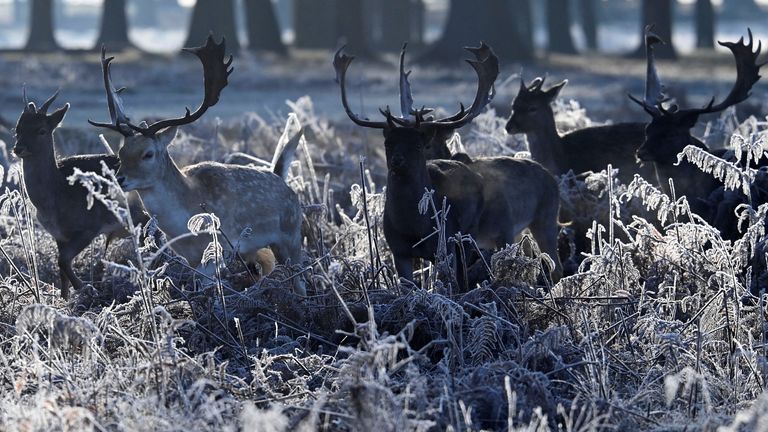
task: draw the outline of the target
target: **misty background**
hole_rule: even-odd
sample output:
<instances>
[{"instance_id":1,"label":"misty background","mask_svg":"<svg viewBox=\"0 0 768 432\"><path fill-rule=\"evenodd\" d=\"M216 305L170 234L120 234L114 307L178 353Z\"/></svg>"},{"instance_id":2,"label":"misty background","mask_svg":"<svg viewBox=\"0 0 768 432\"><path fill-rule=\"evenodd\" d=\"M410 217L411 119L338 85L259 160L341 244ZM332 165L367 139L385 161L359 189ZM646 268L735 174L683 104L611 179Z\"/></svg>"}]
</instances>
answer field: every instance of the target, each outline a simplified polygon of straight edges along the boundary
<instances>
[{"instance_id":1,"label":"misty background","mask_svg":"<svg viewBox=\"0 0 768 432\"><path fill-rule=\"evenodd\" d=\"M350 71L349 86L361 112L375 112L378 106L397 103L396 55L404 40L409 42L409 59L417 104L435 105L452 111L458 102L470 100L474 94L474 76L460 60L465 56L460 47L484 40L494 47L503 64L494 105L503 116L518 88L516 78L522 70L529 80L538 75L571 80L562 97L577 100L597 121L643 120L643 113L627 104L626 91L642 92L644 63L640 37L645 22L655 22L659 34L672 41L658 56L670 58L660 66L666 82L678 88L677 93L697 104L728 89L734 74L731 57L714 40L738 40L750 27L758 40L767 36L768 0L546 0L225 0L0 0L0 116L5 124L13 123L21 108L21 87L26 86L32 98L41 99L61 88L61 100L73 103L66 126L87 127L84 120L106 116L97 49L103 42L110 53L118 56L112 71L116 84L127 86L126 101L137 117L172 115L197 102L201 90L199 64L190 56L178 54L182 46L199 45L210 30L217 36L228 35L227 49L236 55L231 83L210 116L230 118L253 112L261 116L280 115L290 110L284 101L310 95L318 112L333 121L344 121L331 62L333 49L347 42L349 53L362 57ZM756 85L755 94L763 93L762 84Z\"/></svg>"}]
</instances>

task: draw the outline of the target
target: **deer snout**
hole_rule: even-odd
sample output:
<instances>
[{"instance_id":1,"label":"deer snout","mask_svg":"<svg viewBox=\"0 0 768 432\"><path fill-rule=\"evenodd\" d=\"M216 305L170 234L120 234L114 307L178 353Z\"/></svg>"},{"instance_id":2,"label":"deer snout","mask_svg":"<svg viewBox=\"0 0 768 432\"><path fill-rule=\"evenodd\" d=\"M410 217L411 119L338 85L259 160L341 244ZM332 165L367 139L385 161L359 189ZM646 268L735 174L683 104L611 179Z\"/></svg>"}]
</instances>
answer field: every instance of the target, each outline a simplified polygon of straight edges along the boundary
<instances>
[{"instance_id":1,"label":"deer snout","mask_svg":"<svg viewBox=\"0 0 768 432\"><path fill-rule=\"evenodd\" d=\"M648 150L645 146L640 146L637 150L635 155L637 160L641 162L645 162L650 161L652 160L651 156Z\"/></svg>"},{"instance_id":2,"label":"deer snout","mask_svg":"<svg viewBox=\"0 0 768 432\"><path fill-rule=\"evenodd\" d=\"M116 177L118 184L122 187L124 186L126 179L126 177L122 175Z\"/></svg>"},{"instance_id":3,"label":"deer snout","mask_svg":"<svg viewBox=\"0 0 768 432\"><path fill-rule=\"evenodd\" d=\"M506 124L505 129L508 134L512 135L518 133L519 129L517 125L514 116L514 112L513 114L510 118Z\"/></svg>"},{"instance_id":4,"label":"deer snout","mask_svg":"<svg viewBox=\"0 0 768 432\"><path fill-rule=\"evenodd\" d=\"M13 151L14 155L20 158L23 158L27 156L31 155L31 152L24 146L17 144L13 147L12 153Z\"/></svg>"}]
</instances>

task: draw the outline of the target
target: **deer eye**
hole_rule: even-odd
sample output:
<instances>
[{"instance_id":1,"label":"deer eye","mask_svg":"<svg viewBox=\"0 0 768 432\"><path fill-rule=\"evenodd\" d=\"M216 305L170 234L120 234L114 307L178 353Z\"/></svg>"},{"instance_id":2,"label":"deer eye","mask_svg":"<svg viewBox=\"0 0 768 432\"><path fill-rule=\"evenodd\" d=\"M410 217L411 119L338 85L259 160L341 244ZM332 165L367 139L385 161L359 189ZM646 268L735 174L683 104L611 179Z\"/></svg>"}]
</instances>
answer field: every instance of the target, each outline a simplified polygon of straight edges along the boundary
<instances>
[{"instance_id":1,"label":"deer eye","mask_svg":"<svg viewBox=\"0 0 768 432\"><path fill-rule=\"evenodd\" d=\"M535 106L531 106L527 108L527 111L530 112L536 112L538 109L539 108Z\"/></svg>"},{"instance_id":2,"label":"deer eye","mask_svg":"<svg viewBox=\"0 0 768 432\"><path fill-rule=\"evenodd\" d=\"M46 135L48 131L47 130L46 128L40 128L37 133L39 134L37 135Z\"/></svg>"},{"instance_id":3,"label":"deer eye","mask_svg":"<svg viewBox=\"0 0 768 432\"><path fill-rule=\"evenodd\" d=\"M142 155L142 160L148 160L154 157L154 152L152 151L148 151Z\"/></svg>"}]
</instances>

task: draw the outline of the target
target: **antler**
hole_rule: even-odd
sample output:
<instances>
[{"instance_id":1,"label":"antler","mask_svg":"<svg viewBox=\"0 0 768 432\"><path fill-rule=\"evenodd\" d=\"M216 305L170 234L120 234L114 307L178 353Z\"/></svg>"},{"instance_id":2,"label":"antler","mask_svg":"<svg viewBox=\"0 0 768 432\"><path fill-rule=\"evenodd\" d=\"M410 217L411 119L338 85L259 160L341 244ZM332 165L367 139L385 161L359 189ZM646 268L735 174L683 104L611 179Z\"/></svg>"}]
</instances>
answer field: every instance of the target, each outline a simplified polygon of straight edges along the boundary
<instances>
[{"instance_id":1,"label":"antler","mask_svg":"<svg viewBox=\"0 0 768 432\"><path fill-rule=\"evenodd\" d=\"M125 88L116 89L112 83L110 63L114 60L114 56L106 58L106 47L102 44L101 56L101 60L105 90L107 98L107 102L111 123L95 122L89 119L88 122L93 126L105 128L115 131L127 137L134 135L131 129L129 117L125 114L123 102L119 95Z\"/></svg>"},{"instance_id":2,"label":"antler","mask_svg":"<svg viewBox=\"0 0 768 432\"><path fill-rule=\"evenodd\" d=\"M408 80L411 71L405 73L404 62L406 45L403 46L400 57L400 101L402 117L397 117L391 114L389 107L380 110L387 120L386 122L378 122L359 118L349 107L347 99L345 84L346 71L355 57L346 55L343 51L344 46L336 52L333 63L336 71L336 81L340 84L342 103L347 114L353 122L364 127L383 129L397 125L405 127L418 127L425 125L456 129L461 127L475 118L488 105L495 95L494 83L499 73L499 60L488 45L481 43L480 47L470 47L464 48L475 55L475 60L466 60L474 69L478 77L478 88L473 102L468 111L461 103L459 112L451 116L441 119L424 119L432 110L428 108L414 109L410 84Z\"/></svg>"},{"instance_id":3,"label":"antler","mask_svg":"<svg viewBox=\"0 0 768 432\"><path fill-rule=\"evenodd\" d=\"M39 114L47 114L47 111L52 104L58 96L61 90L57 89L52 96L47 99L41 106L38 111Z\"/></svg>"},{"instance_id":4,"label":"antler","mask_svg":"<svg viewBox=\"0 0 768 432\"><path fill-rule=\"evenodd\" d=\"M204 87L205 91L204 98L201 104L192 114L187 107L184 117L162 120L145 127L137 126L127 123L131 128L145 136L152 136L163 129L174 126L179 126L191 123L200 118L209 108L217 103L221 92L228 83L228 77L233 71L231 65L234 58L230 55L228 60L224 61L225 53L225 38L218 45L214 41L212 35L209 35L204 45L193 48L184 48L183 51L195 54L202 63L204 71Z\"/></svg>"},{"instance_id":5,"label":"antler","mask_svg":"<svg viewBox=\"0 0 768 432\"><path fill-rule=\"evenodd\" d=\"M400 74L399 87L400 94L401 116L408 119L413 114L413 99L409 80L408 79L412 71L405 72L404 67L404 61L407 47L407 43L404 43L400 55L399 70Z\"/></svg>"},{"instance_id":6,"label":"antler","mask_svg":"<svg viewBox=\"0 0 768 432\"><path fill-rule=\"evenodd\" d=\"M759 40L756 50L753 51L753 36L751 31L748 27L749 42L745 44L743 35L737 42L723 42L717 41L719 45L726 47L731 50L736 63L737 73L736 81L728 95L724 100L716 105L714 105L715 100L714 96L705 107L700 109L680 110L679 113L688 113L697 114L717 112L739 103L745 100L749 97L753 85L760 79L759 70L765 63L757 63L757 59L761 51L761 43Z\"/></svg>"},{"instance_id":7,"label":"antler","mask_svg":"<svg viewBox=\"0 0 768 432\"><path fill-rule=\"evenodd\" d=\"M392 117L393 121L401 126L410 127L425 125L454 129L458 129L473 120L491 101L495 95L494 83L499 73L499 63L498 58L489 46L483 42L479 47L464 47L475 56L475 60L466 59L466 62L472 66L478 76L478 88L473 102L468 111L461 102L459 111L453 115L442 119L435 119L427 120L423 116L432 110L423 110L415 113L418 119L416 124L407 120Z\"/></svg>"},{"instance_id":8,"label":"antler","mask_svg":"<svg viewBox=\"0 0 768 432\"><path fill-rule=\"evenodd\" d=\"M342 104L349 118L357 125L364 127L379 129L385 129L389 126L387 122L377 121L371 121L367 119L362 119L353 112L349 106L347 98L345 83L346 73L349 66L356 57L347 55L343 51L346 46L342 46L334 55L333 65L336 72L336 82L339 84L341 93Z\"/></svg>"},{"instance_id":9,"label":"antler","mask_svg":"<svg viewBox=\"0 0 768 432\"><path fill-rule=\"evenodd\" d=\"M36 106L34 102L30 102L27 96L26 91L26 87L24 84L22 87L22 96L25 104L24 113L43 114L47 114L47 111L52 104L58 96L61 90L57 89L54 94L50 97L41 105L39 109Z\"/></svg>"},{"instance_id":10,"label":"antler","mask_svg":"<svg viewBox=\"0 0 768 432\"><path fill-rule=\"evenodd\" d=\"M660 37L653 32L654 25L647 25L645 28L645 42L647 65L644 97L642 101L629 94L630 99L640 105L647 112L653 116L658 116L663 112L662 103L670 99L664 92L665 88L659 78L657 70L653 45L660 43L665 43Z\"/></svg>"},{"instance_id":11,"label":"antler","mask_svg":"<svg viewBox=\"0 0 768 432\"><path fill-rule=\"evenodd\" d=\"M490 47L482 41L480 47L465 47L465 49L475 55L475 60L466 59L466 61L476 72L478 79L478 86L474 101L467 111L461 103L459 112L447 118L421 123L423 124L434 125L446 128L458 129L471 121L480 114L485 107L490 103L495 95L495 89L494 84L499 72L499 62L498 58Z\"/></svg>"},{"instance_id":12,"label":"antler","mask_svg":"<svg viewBox=\"0 0 768 432\"><path fill-rule=\"evenodd\" d=\"M726 47L731 50L736 63L737 77L733 87L724 100L716 105L714 96L704 108L680 109L675 105L668 110L663 108L662 103L668 100L656 71L652 45L662 40L650 32L650 28L646 28L646 43L648 59L648 69L646 81L646 93L643 102L629 94L629 97L644 108L648 113L655 117L666 115L684 116L718 112L747 99L755 83L760 79L759 70L765 63L756 63L762 49L760 40L755 50L752 32L748 29L749 40L745 45L743 36L736 42L717 42L722 46Z\"/></svg>"},{"instance_id":13,"label":"antler","mask_svg":"<svg viewBox=\"0 0 768 432\"><path fill-rule=\"evenodd\" d=\"M413 109L413 100L410 83L408 79L412 71L405 72L404 67L405 57L407 46L406 42L401 49L399 68L400 74L399 86L400 94L401 115L403 119L408 119L413 116L423 116L428 114L433 111L433 109L424 107L418 110Z\"/></svg>"}]
</instances>

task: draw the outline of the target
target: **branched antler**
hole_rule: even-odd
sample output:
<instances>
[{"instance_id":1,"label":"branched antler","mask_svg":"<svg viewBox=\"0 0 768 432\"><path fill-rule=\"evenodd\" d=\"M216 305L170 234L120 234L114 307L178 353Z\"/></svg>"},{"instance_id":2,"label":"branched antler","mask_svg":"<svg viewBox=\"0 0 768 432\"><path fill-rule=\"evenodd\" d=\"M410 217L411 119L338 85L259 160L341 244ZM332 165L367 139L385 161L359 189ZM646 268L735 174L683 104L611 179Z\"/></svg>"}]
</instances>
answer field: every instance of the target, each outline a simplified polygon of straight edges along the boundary
<instances>
[{"instance_id":1,"label":"branched antler","mask_svg":"<svg viewBox=\"0 0 768 432\"><path fill-rule=\"evenodd\" d=\"M221 92L228 83L228 77L233 71L232 66L233 56L224 61L226 48L224 37L218 45L213 39L212 35L209 35L204 45L193 48L184 48L183 51L195 54L203 64L204 78L204 97L202 102L193 114L188 107L183 117L162 120L147 126L133 124L125 113L124 107L120 95L124 88L116 89L112 83L110 66L114 57L106 57L106 50L103 46L101 59L107 102L110 115L111 123L102 123L89 120L90 124L116 131L126 136L131 136L136 132L148 137L154 136L161 130L173 126L179 126L191 123L200 118L209 108L217 103Z\"/></svg>"},{"instance_id":2,"label":"branched antler","mask_svg":"<svg viewBox=\"0 0 768 432\"><path fill-rule=\"evenodd\" d=\"M459 112L451 116L442 119L424 118L433 110L423 107L418 110L414 110L410 83L408 79L411 71L405 72L404 62L406 47L404 44L400 59L400 101L402 117L397 117L392 114L389 108L380 111L388 121L372 121L360 118L350 108L348 103L345 85L346 72L354 57L346 55L343 51L344 47L338 50L334 57L333 65L336 71L336 80L340 85L342 104L347 114L353 122L363 127L383 129L397 125L404 127L413 127L430 126L442 128L457 129L473 120L491 101L495 94L494 84L499 72L499 60L488 45L481 43L480 47L469 47L465 48L475 56L475 60L466 60L475 71L478 77L478 88L473 102L468 111L461 103Z\"/></svg>"},{"instance_id":3,"label":"branched antler","mask_svg":"<svg viewBox=\"0 0 768 432\"><path fill-rule=\"evenodd\" d=\"M347 55L344 51L345 46L342 46L334 55L333 65L336 73L336 82L339 84L341 93L342 104L349 118L357 125L364 127L379 129L384 129L388 126L387 122L377 121L373 121L361 118L350 109L346 91L346 73L350 65L355 57Z\"/></svg>"},{"instance_id":4,"label":"branched antler","mask_svg":"<svg viewBox=\"0 0 768 432\"><path fill-rule=\"evenodd\" d=\"M498 58L490 47L482 41L480 47L465 47L466 50L474 54L475 60L466 59L466 61L476 72L478 79L478 86L474 101L467 111L461 103L459 112L452 116L426 123L432 123L441 127L457 129L463 126L471 121L480 114L485 107L490 103L495 95L495 89L494 84L499 72L499 62Z\"/></svg>"},{"instance_id":5,"label":"branched antler","mask_svg":"<svg viewBox=\"0 0 768 432\"><path fill-rule=\"evenodd\" d=\"M399 88L400 92L401 116L406 119L412 117L425 116L434 110L434 109L423 107L419 110L414 110L413 105L413 98L410 83L408 79L412 71L405 72L404 66L407 43L403 45L401 52L399 68L400 72Z\"/></svg>"},{"instance_id":6,"label":"branched antler","mask_svg":"<svg viewBox=\"0 0 768 432\"><path fill-rule=\"evenodd\" d=\"M161 130L173 126L179 126L191 123L200 118L209 108L217 103L221 92L228 83L228 77L233 71L231 65L234 58L230 55L228 60L224 61L225 53L225 38L218 45L214 41L212 35L208 35L205 45L193 48L184 48L183 51L196 55L202 63L204 71L204 99L200 106L191 114L188 107L183 117L158 121L146 127L138 127L134 125L129 125L135 130L146 136L152 136Z\"/></svg>"},{"instance_id":7,"label":"branched antler","mask_svg":"<svg viewBox=\"0 0 768 432\"><path fill-rule=\"evenodd\" d=\"M654 117L671 116L697 116L701 114L718 112L746 100L749 96L753 86L760 79L759 70L765 63L757 63L761 50L761 42L759 42L755 50L752 32L748 28L749 41L745 44L743 35L737 42L717 42L722 46L728 48L732 53L736 63L737 75L736 81L730 92L722 102L715 104L714 96L704 108L680 109L676 105L666 110L662 104L670 99L664 92L664 88L657 73L653 48L654 44L664 42L652 32L652 26L646 26L646 41L647 69L645 95L642 101L629 94L629 97Z\"/></svg>"},{"instance_id":8,"label":"branched antler","mask_svg":"<svg viewBox=\"0 0 768 432\"><path fill-rule=\"evenodd\" d=\"M737 42L724 42L718 41L718 44L727 48L732 52L736 63L737 73L737 79L727 97L721 102L714 106L715 97L713 97L706 107L700 109L682 110L700 114L721 111L731 106L739 103L747 99L750 95L751 89L754 85L761 77L759 73L760 68L767 63L756 63L761 51L761 42L759 41L756 49L754 49L754 41L751 29L748 29L749 42L745 44L743 35Z\"/></svg>"},{"instance_id":9,"label":"branched antler","mask_svg":"<svg viewBox=\"0 0 768 432\"><path fill-rule=\"evenodd\" d=\"M93 126L105 128L118 132L125 136L132 136L133 133L129 125L131 121L125 113L124 106L120 94L125 88L116 89L112 82L111 75L111 63L115 57L106 57L106 47L102 44L101 57L101 61L104 83L111 123L95 122L89 119L88 122Z\"/></svg>"}]
</instances>

